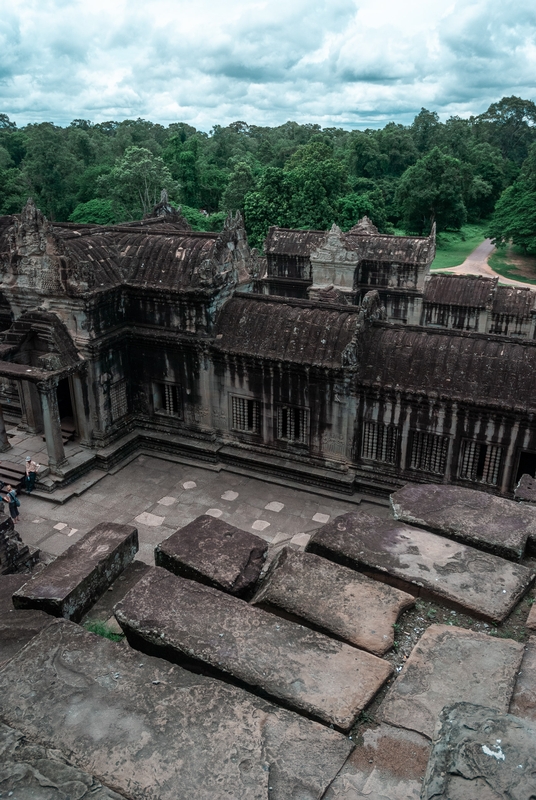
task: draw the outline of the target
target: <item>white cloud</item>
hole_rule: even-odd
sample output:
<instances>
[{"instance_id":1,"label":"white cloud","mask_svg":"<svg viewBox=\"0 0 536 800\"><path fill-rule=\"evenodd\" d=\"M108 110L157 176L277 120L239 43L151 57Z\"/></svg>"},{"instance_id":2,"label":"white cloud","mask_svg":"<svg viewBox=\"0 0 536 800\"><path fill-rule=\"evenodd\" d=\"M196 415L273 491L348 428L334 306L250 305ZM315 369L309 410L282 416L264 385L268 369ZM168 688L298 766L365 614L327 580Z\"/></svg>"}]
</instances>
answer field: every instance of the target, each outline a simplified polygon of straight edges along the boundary
<instances>
[{"instance_id":1,"label":"white cloud","mask_svg":"<svg viewBox=\"0 0 536 800\"><path fill-rule=\"evenodd\" d=\"M442 115L479 113L502 96L514 94L536 100L536 9L533 0L517 0L515 7L498 0L460 0L446 7L436 0L230 0L226 3L204 0L16 0L0 18L0 109L21 124L47 119L63 125L80 116L95 121L141 116L156 122L185 121L205 130L241 118L252 124L279 124L289 119L326 125L361 126L381 124L390 119L408 123L423 105Z\"/></svg>"}]
</instances>

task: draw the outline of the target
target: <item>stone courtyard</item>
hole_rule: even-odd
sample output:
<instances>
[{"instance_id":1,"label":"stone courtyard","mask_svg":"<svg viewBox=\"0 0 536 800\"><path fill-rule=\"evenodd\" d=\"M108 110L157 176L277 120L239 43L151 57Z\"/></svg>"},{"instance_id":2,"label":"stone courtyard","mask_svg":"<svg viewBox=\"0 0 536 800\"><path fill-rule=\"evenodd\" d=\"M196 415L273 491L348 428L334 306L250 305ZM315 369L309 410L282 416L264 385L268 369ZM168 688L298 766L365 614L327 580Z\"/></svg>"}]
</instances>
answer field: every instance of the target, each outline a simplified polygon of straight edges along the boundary
<instances>
[{"instance_id":1,"label":"stone courtyard","mask_svg":"<svg viewBox=\"0 0 536 800\"><path fill-rule=\"evenodd\" d=\"M534 748L536 713L536 617L533 604L536 531L536 507L478 493L427 485L400 490L391 501L357 494L345 496L141 452L109 473L94 471L68 486L48 493L42 483L31 497L21 493L21 521L16 526L24 544L39 548L42 562L33 575L0 575L0 798L47 800L192 800L413 800L530 797L536 792ZM234 589L204 578L225 572L225 540L237 527L242 548L257 540L261 556L251 592L243 600ZM206 557L180 547L182 535L221 548L222 559ZM21 434L16 455L40 457L39 439ZM117 643L86 630L95 622L104 625ZM198 558L196 578L180 570L188 558ZM108 571L97 585L91 575L106 561ZM63 612L54 611L49 599L60 592Z\"/></svg>"}]
</instances>

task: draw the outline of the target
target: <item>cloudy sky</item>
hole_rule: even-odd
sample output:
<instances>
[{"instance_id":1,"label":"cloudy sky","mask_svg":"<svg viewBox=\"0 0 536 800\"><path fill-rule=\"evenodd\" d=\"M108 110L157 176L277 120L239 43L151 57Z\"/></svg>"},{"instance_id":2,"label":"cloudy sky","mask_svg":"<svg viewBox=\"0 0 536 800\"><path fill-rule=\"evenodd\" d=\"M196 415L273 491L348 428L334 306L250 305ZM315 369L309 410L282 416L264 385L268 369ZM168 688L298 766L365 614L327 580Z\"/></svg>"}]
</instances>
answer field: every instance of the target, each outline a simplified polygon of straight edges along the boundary
<instances>
[{"instance_id":1,"label":"cloudy sky","mask_svg":"<svg viewBox=\"0 0 536 800\"><path fill-rule=\"evenodd\" d=\"M165 124L181 120L207 131L214 125L243 119L251 124L279 125L289 119L350 128L379 127L392 120L408 124L423 105L441 116L478 114L503 96L515 94L536 101L536 0L397 0L113 0L0 0L0 109L19 124L48 120L64 126L76 117L96 121L141 117Z\"/></svg>"}]
</instances>

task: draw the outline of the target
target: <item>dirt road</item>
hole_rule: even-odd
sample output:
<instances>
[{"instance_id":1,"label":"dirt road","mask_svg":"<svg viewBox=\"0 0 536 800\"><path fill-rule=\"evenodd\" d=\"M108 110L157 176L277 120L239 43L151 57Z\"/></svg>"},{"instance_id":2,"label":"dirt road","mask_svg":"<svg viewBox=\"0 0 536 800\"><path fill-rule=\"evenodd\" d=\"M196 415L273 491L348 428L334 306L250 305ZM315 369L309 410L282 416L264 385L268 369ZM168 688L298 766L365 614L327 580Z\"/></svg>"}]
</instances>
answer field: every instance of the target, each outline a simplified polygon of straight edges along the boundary
<instances>
[{"instance_id":1,"label":"dirt road","mask_svg":"<svg viewBox=\"0 0 536 800\"><path fill-rule=\"evenodd\" d=\"M462 264L456 267L447 268L438 271L447 272L454 274L460 274L479 275L487 277L498 277L501 283L510 285L535 289L536 287L532 284L506 278L495 272L488 264L488 258L496 249L490 239L485 239L478 247L473 250Z\"/></svg>"}]
</instances>

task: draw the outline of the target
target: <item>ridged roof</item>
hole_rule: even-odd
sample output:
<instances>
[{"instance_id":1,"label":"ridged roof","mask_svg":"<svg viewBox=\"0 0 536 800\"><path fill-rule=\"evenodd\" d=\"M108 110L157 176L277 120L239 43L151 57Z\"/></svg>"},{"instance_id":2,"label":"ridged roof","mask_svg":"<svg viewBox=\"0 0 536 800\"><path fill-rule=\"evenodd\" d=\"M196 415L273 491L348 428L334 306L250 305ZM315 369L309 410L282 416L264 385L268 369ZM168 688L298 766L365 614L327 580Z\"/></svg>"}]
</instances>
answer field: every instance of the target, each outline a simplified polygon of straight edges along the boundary
<instances>
[{"instance_id":1,"label":"ridged roof","mask_svg":"<svg viewBox=\"0 0 536 800\"><path fill-rule=\"evenodd\" d=\"M309 257L312 251L316 249L322 242L326 235L326 231L306 230L296 230L272 226L269 230L264 247L267 255L274 254L281 254L295 256Z\"/></svg>"},{"instance_id":2,"label":"ridged roof","mask_svg":"<svg viewBox=\"0 0 536 800\"><path fill-rule=\"evenodd\" d=\"M522 406L536 409L536 343L507 341L482 336L453 334L434 330L399 327L389 327L381 325L369 330L361 356L360 378L365 385L379 385L429 394L433 392L457 399L465 399L471 402L500 404L509 407Z\"/></svg>"},{"instance_id":3,"label":"ridged roof","mask_svg":"<svg viewBox=\"0 0 536 800\"><path fill-rule=\"evenodd\" d=\"M275 300L261 295L248 297L236 296L228 301L221 310L217 319L215 347L224 351L276 360L327 367L341 367L342 352L351 341L356 329L358 314L356 309L346 311L338 307L316 306L306 301Z\"/></svg>"},{"instance_id":4,"label":"ridged roof","mask_svg":"<svg viewBox=\"0 0 536 800\"><path fill-rule=\"evenodd\" d=\"M536 302L536 289L524 288L519 288L512 286L501 285L497 287L493 301L492 309L492 313L513 315L519 317L528 317L535 306Z\"/></svg>"},{"instance_id":5,"label":"ridged roof","mask_svg":"<svg viewBox=\"0 0 536 800\"><path fill-rule=\"evenodd\" d=\"M497 285L498 278L468 275L452 275L436 274L430 276L425 283L424 292L424 303L480 308L491 307L494 291Z\"/></svg>"}]
</instances>

